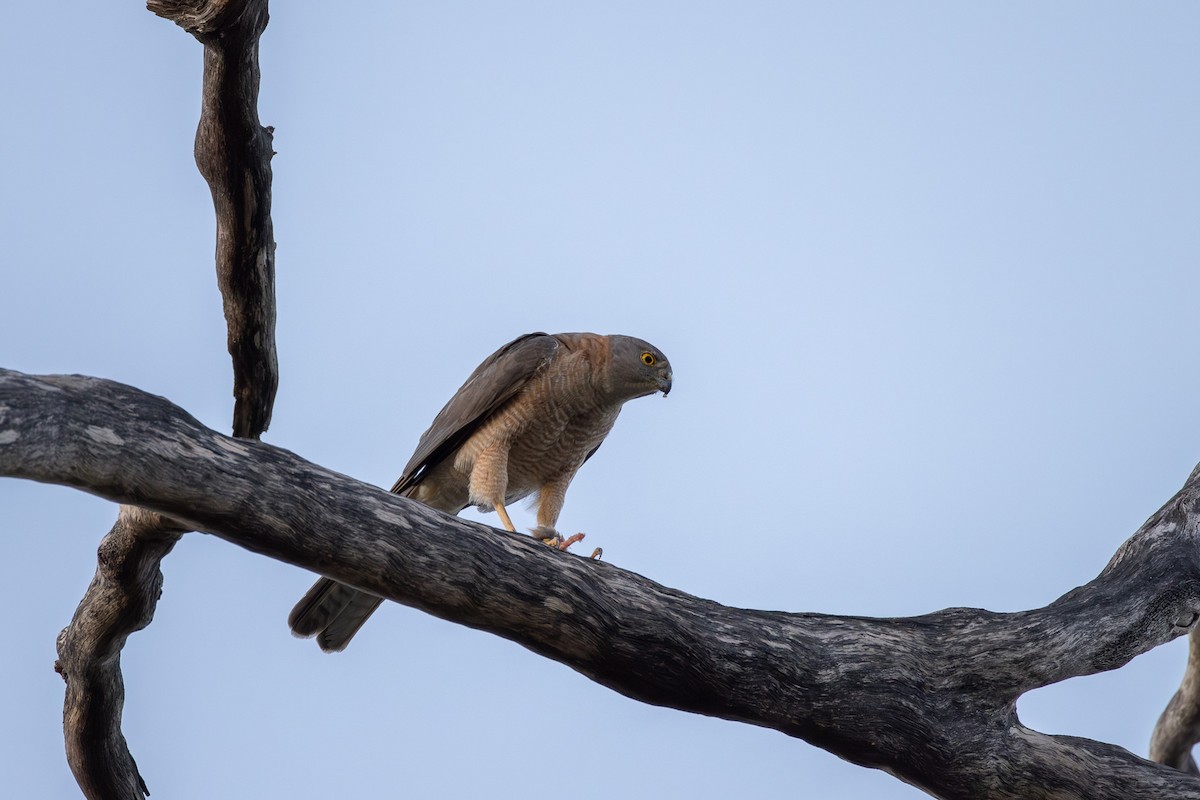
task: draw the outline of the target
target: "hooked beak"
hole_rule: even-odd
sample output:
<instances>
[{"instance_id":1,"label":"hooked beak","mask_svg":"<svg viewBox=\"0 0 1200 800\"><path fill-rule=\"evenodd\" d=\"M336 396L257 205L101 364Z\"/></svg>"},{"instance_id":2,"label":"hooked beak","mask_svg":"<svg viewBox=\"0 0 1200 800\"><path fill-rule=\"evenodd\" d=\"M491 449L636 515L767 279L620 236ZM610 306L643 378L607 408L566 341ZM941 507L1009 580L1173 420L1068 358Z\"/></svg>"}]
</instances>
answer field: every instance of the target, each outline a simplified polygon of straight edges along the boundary
<instances>
[{"instance_id":1,"label":"hooked beak","mask_svg":"<svg viewBox=\"0 0 1200 800\"><path fill-rule=\"evenodd\" d=\"M658 389L662 391L664 398L668 395L672 387L672 381L673 375L669 372L660 376L658 380Z\"/></svg>"}]
</instances>

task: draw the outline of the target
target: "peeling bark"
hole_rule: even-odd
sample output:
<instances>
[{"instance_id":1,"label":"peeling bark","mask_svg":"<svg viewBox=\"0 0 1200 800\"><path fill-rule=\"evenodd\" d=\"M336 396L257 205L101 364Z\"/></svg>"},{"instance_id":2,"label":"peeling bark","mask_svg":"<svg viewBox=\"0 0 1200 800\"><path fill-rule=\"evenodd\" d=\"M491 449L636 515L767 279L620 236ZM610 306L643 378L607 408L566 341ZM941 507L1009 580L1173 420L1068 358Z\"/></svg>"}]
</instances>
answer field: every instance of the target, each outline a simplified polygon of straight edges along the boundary
<instances>
[{"instance_id":1,"label":"peeling bark","mask_svg":"<svg viewBox=\"0 0 1200 800\"><path fill-rule=\"evenodd\" d=\"M1200 607L1200 470L1121 547L1098 577L1043 608L1011 614L959 607L911 618L871 618L737 609L686 594L615 567L546 548L527 538L445 515L315 465L277 447L221 436L165 400L113 382L75 376L32 377L0 370L0 474L68 485L120 502L134 503L261 554L305 568L449 620L503 636L636 700L781 730L861 765L877 767L942 798L1200 798L1200 779L1105 743L1032 731L1018 721L1014 703L1025 690L1113 668L1196 627Z\"/></svg>"}]
</instances>

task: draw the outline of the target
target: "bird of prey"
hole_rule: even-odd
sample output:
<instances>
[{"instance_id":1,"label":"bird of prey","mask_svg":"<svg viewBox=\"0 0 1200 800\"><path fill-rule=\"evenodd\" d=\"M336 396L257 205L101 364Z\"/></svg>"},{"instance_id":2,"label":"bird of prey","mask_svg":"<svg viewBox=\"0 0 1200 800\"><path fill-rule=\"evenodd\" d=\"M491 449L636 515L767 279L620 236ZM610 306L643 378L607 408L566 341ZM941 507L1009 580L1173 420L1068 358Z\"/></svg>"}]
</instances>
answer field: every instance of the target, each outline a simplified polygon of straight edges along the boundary
<instances>
[{"instance_id":1,"label":"bird of prey","mask_svg":"<svg viewBox=\"0 0 1200 800\"><path fill-rule=\"evenodd\" d=\"M579 468L598 450L626 401L661 391L665 397L672 387L672 368L664 353L644 340L626 336L583 333L530 333L503 346L480 364L435 418L391 491L455 515L470 505L486 512L495 509L505 529L515 531L505 506L537 492L537 525L534 536L562 547L581 536L563 541L555 529L568 487ZM383 599L322 577L294 607L288 622L295 636L315 636L325 652L341 651Z\"/></svg>"}]
</instances>

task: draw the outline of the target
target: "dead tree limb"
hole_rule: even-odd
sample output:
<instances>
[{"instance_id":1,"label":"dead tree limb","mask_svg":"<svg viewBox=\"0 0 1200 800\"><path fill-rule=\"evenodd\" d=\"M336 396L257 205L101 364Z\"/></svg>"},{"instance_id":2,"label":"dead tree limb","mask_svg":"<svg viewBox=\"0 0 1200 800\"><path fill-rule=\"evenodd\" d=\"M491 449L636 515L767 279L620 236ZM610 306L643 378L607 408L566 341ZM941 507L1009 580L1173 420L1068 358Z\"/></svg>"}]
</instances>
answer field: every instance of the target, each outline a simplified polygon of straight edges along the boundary
<instances>
[{"instance_id":1,"label":"dead tree limb","mask_svg":"<svg viewBox=\"0 0 1200 800\"><path fill-rule=\"evenodd\" d=\"M1194 775L1200 775L1200 771L1192 754L1192 748L1200 739L1200 639L1199 628L1193 628L1189 638L1189 653L1181 685L1159 718L1152 735L1150 753L1152 760L1169 765Z\"/></svg>"},{"instance_id":2,"label":"dead tree limb","mask_svg":"<svg viewBox=\"0 0 1200 800\"><path fill-rule=\"evenodd\" d=\"M124 689L119 656L129 634L147 626L152 618L163 580L158 565L184 532L164 517L136 506L123 505L112 530L105 536L99 549L97 571L70 624L59 634L56 670L65 678L64 730L67 759L86 798L140 798L149 793L121 732Z\"/></svg>"},{"instance_id":3,"label":"dead tree limb","mask_svg":"<svg viewBox=\"0 0 1200 800\"><path fill-rule=\"evenodd\" d=\"M136 504L259 553L305 568L458 623L503 636L636 700L781 730L864 766L878 767L941 798L1006 799L1200 798L1200 779L1099 742L1030 731L1016 718L1015 702L1023 692L1074 676L1114 669L1197 626L1200 611L1200 470L1123 545L1098 577L1041 609L1009 614L960 607L917 617L885 619L736 609L665 587L613 566L550 550L528 538L451 517L305 461L284 449L220 435L163 399L114 382L75 376L34 377L0 370L0 474L76 487L115 501Z\"/></svg>"},{"instance_id":4,"label":"dead tree limb","mask_svg":"<svg viewBox=\"0 0 1200 800\"><path fill-rule=\"evenodd\" d=\"M216 262L234 370L233 435L256 440L269 425L278 380L275 345L274 244L271 217L271 130L261 127L256 110L259 89L258 40L267 22L266 0L179 2L151 0L149 8L189 30L205 45L202 111L195 142L195 160L211 189L217 221ZM119 655L128 635L150 623L161 589L160 563L186 528L178 523L134 506L124 506L111 532L100 542L97 573L71 621L59 636L57 669L67 683L64 705L64 732L68 762L86 798L138 800L149 793L120 729L124 694Z\"/></svg>"},{"instance_id":5,"label":"dead tree limb","mask_svg":"<svg viewBox=\"0 0 1200 800\"><path fill-rule=\"evenodd\" d=\"M195 140L196 165L210 186L217 220L216 266L228 332L228 347L234 363L234 436L257 439L269 424L279 377L275 344L274 240L271 217L272 129L261 126L257 110L260 81L258 42L268 22L267 0L213 0L207 1L149 0L147 8L192 33L204 46L202 112Z\"/></svg>"}]
</instances>

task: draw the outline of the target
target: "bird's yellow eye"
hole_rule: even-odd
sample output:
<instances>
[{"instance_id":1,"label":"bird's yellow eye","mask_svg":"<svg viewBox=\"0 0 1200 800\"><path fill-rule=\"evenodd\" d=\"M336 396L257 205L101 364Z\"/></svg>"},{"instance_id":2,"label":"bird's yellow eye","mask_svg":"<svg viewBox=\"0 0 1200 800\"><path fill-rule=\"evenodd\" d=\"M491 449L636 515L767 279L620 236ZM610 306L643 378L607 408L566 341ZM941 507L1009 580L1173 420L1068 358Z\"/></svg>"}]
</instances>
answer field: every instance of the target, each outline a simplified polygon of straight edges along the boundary
<instances>
[{"instance_id":1,"label":"bird's yellow eye","mask_svg":"<svg viewBox=\"0 0 1200 800\"><path fill-rule=\"evenodd\" d=\"M656 358L653 353L647 352L643 352L640 358L643 364L649 366L653 366L656 362Z\"/></svg>"}]
</instances>

